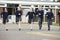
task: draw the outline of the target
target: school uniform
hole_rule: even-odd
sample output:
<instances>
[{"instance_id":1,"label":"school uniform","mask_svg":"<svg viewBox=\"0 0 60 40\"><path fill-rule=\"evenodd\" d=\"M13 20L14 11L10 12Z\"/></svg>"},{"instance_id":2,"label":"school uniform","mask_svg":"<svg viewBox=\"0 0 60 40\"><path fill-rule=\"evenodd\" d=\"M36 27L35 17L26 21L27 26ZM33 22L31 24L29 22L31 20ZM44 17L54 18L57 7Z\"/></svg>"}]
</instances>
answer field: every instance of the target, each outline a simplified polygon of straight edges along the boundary
<instances>
[{"instance_id":1,"label":"school uniform","mask_svg":"<svg viewBox=\"0 0 60 40\"><path fill-rule=\"evenodd\" d=\"M6 24L8 16L8 12L2 12L1 15L3 18L3 24Z\"/></svg>"},{"instance_id":2,"label":"school uniform","mask_svg":"<svg viewBox=\"0 0 60 40\"><path fill-rule=\"evenodd\" d=\"M16 22L22 21L21 14L22 16L22 10L18 10L15 12L16 18Z\"/></svg>"},{"instance_id":3,"label":"school uniform","mask_svg":"<svg viewBox=\"0 0 60 40\"><path fill-rule=\"evenodd\" d=\"M52 12L47 12L46 15L48 22L48 30L50 30L50 25L52 25L52 20L53 16L54 16Z\"/></svg>"},{"instance_id":4,"label":"school uniform","mask_svg":"<svg viewBox=\"0 0 60 40\"><path fill-rule=\"evenodd\" d=\"M37 10L36 12L38 16L39 28L40 31L42 27L42 25L43 20L44 10Z\"/></svg>"},{"instance_id":5,"label":"school uniform","mask_svg":"<svg viewBox=\"0 0 60 40\"><path fill-rule=\"evenodd\" d=\"M26 16L28 16L28 22L30 25L32 21L33 23L33 19L35 14L36 13L32 12L29 11Z\"/></svg>"}]
</instances>

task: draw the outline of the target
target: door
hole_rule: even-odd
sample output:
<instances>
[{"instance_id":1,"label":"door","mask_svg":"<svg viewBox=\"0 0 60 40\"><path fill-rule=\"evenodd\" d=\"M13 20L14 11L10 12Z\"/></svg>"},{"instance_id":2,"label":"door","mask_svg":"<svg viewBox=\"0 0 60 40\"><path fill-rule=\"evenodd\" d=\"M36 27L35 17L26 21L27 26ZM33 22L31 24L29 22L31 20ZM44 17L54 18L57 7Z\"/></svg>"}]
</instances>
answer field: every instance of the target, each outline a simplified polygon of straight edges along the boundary
<instances>
[{"instance_id":1,"label":"door","mask_svg":"<svg viewBox=\"0 0 60 40\"><path fill-rule=\"evenodd\" d=\"M7 4L7 9L9 14L8 18L9 22L15 22L15 14L16 10L19 5L17 4ZM14 17L14 18L13 19L13 17Z\"/></svg>"}]
</instances>

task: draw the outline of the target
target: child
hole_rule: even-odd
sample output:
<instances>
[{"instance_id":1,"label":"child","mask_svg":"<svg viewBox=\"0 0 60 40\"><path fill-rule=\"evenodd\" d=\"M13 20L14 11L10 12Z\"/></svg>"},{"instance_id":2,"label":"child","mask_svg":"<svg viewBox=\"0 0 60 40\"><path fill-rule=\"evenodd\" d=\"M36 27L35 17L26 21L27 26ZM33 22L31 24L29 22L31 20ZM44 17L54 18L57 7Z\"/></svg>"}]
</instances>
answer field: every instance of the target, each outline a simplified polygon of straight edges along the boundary
<instances>
[{"instance_id":1,"label":"child","mask_svg":"<svg viewBox=\"0 0 60 40\"><path fill-rule=\"evenodd\" d=\"M22 20L21 15L22 17L22 12L21 7L18 7L17 11L15 12L16 18L16 23L19 24L19 30L21 30L21 26L20 23Z\"/></svg>"},{"instance_id":2,"label":"child","mask_svg":"<svg viewBox=\"0 0 60 40\"><path fill-rule=\"evenodd\" d=\"M3 18L3 23L5 27L7 21L8 15L7 9L5 7L3 11L1 14L1 15ZM8 29L5 30L8 31Z\"/></svg>"},{"instance_id":3,"label":"child","mask_svg":"<svg viewBox=\"0 0 60 40\"><path fill-rule=\"evenodd\" d=\"M33 11L33 8L30 8L30 10L27 14L26 16L28 16L28 23L31 24L31 28L30 29L32 30L33 18L35 14Z\"/></svg>"},{"instance_id":4,"label":"child","mask_svg":"<svg viewBox=\"0 0 60 40\"><path fill-rule=\"evenodd\" d=\"M49 8L48 11L46 14L46 15L48 22L48 31L50 31L50 25L52 25L52 20L54 15L53 14Z\"/></svg>"},{"instance_id":5,"label":"child","mask_svg":"<svg viewBox=\"0 0 60 40\"><path fill-rule=\"evenodd\" d=\"M43 10L41 5L39 5L37 11L36 12L38 16L38 20L39 30L41 30L42 26L43 19L44 11L45 10Z\"/></svg>"}]
</instances>

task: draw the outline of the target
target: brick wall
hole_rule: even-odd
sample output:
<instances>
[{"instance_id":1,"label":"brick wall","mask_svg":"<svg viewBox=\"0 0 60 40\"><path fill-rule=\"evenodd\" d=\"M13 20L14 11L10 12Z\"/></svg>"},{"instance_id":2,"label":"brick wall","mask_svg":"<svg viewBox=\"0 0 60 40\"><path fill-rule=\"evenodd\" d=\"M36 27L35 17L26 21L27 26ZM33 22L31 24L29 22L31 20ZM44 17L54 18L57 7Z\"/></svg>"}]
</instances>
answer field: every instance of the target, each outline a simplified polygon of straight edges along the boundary
<instances>
[{"instance_id":1,"label":"brick wall","mask_svg":"<svg viewBox=\"0 0 60 40\"><path fill-rule=\"evenodd\" d=\"M3 8L0 8L0 15L3 10Z\"/></svg>"}]
</instances>

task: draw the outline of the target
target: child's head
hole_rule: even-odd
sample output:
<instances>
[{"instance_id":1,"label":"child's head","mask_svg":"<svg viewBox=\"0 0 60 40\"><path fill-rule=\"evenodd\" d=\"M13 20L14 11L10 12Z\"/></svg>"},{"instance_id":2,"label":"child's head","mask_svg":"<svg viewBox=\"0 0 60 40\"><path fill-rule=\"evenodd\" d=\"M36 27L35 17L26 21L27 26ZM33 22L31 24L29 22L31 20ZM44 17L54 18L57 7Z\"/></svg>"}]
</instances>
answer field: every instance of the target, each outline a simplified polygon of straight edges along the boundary
<instances>
[{"instance_id":1,"label":"child's head","mask_svg":"<svg viewBox=\"0 0 60 40\"><path fill-rule=\"evenodd\" d=\"M30 9L31 13L33 10L33 8L31 6Z\"/></svg>"},{"instance_id":2,"label":"child's head","mask_svg":"<svg viewBox=\"0 0 60 40\"><path fill-rule=\"evenodd\" d=\"M4 11L7 12L7 8L5 8Z\"/></svg>"},{"instance_id":3,"label":"child's head","mask_svg":"<svg viewBox=\"0 0 60 40\"><path fill-rule=\"evenodd\" d=\"M17 7L17 10L21 10L21 7Z\"/></svg>"},{"instance_id":4,"label":"child's head","mask_svg":"<svg viewBox=\"0 0 60 40\"><path fill-rule=\"evenodd\" d=\"M52 9L48 8L48 12L51 12L51 10Z\"/></svg>"},{"instance_id":5,"label":"child's head","mask_svg":"<svg viewBox=\"0 0 60 40\"><path fill-rule=\"evenodd\" d=\"M41 10L42 9L42 5L38 5L38 9Z\"/></svg>"}]
</instances>

